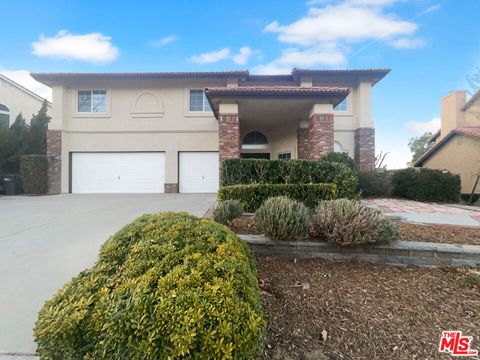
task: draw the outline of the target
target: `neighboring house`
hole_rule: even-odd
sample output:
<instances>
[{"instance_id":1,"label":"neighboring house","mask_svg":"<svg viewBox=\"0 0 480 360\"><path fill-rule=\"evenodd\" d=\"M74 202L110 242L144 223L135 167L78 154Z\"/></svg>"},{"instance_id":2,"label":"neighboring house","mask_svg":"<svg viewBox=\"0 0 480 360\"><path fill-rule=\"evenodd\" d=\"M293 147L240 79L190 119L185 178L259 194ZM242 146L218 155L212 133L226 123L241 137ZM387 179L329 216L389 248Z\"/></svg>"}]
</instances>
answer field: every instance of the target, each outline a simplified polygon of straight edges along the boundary
<instances>
[{"instance_id":1,"label":"neighboring house","mask_svg":"<svg viewBox=\"0 0 480 360\"><path fill-rule=\"evenodd\" d=\"M371 107L371 88L391 70L385 69L349 70L309 70L293 69L290 75L250 75L248 71L155 73L31 73L36 80L53 88L53 110L48 136L48 150L52 166L49 180L51 192L95 193L110 192L214 192L218 189L219 169L222 160L230 158L317 159L332 151L346 152L357 161L361 170L372 169L375 161L375 133Z\"/></svg>"},{"instance_id":2,"label":"neighboring house","mask_svg":"<svg viewBox=\"0 0 480 360\"><path fill-rule=\"evenodd\" d=\"M0 73L0 126L10 126L15 120L19 113L21 113L28 123L31 119L33 114L36 114L40 109L44 100L43 98L29 90Z\"/></svg>"},{"instance_id":3,"label":"neighboring house","mask_svg":"<svg viewBox=\"0 0 480 360\"><path fill-rule=\"evenodd\" d=\"M454 91L442 99L441 106L441 128L428 140L435 144L419 159L415 162L414 166L435 169L446 170L460 175L462 184L462 193L466 194L471 193L477 178L480 174L480 89L466 102L466 91ZM480 183L475 192L480 194Z\"/></svg>"}]
</instances>

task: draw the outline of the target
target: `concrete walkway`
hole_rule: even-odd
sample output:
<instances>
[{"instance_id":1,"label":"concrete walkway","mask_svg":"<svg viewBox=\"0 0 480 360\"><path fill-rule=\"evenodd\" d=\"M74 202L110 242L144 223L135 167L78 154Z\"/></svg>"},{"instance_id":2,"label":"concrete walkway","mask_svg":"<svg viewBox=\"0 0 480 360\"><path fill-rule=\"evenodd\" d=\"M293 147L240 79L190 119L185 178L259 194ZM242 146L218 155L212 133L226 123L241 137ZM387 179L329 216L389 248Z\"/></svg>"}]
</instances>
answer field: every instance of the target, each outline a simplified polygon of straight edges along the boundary
<instances>
[{"instance_id":1,"label":"concrete walkway","mask_svg":"<svg viewBox=\"0 0 480 360\"><path fill-rule=\"evenodd\" d=\"M476 208L468 209L464 207L459 207L445 204L425 203L408 200L398 199L392 199L371 199L363 200L364 203L380 210L387 215L398 216L409 222L432 224L444 224L466 226L480 227L480 212Z\"/></svg>"},{"instance_id":2,"label":"concrete walkway","mask_svg":"<svg viewBox=\"0 0 480 360\"><path fill-rule=\"evenodd\" d=\"M31 197L21 196L0 198L0 359L23 359L22 355L34 354L36 348L32 336L32 331L38 312L45 301L50 298L68 279L94 264L100 246L107 238L133 219L145 213L154 213L164 211L185 211L201 217L215 200L216 194L152 194L116 195L66 195ZM11 353L20 355L12 358Z\"/></svg>"}]
</instances>

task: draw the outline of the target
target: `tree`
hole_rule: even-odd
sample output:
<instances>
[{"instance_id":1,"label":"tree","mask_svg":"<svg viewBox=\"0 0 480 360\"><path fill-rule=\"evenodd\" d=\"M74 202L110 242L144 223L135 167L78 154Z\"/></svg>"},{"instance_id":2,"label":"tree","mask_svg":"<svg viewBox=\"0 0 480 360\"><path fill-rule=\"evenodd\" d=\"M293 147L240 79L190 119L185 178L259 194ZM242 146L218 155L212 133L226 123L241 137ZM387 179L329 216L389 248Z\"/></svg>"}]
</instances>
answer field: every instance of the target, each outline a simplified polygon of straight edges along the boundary
<instances>
[{"instance_id":1,"label":"tree","mask_svg":"<svg viewBox=\"0 0 480 360\"><path fill-rule=\"evenodd\" d=\"M16 118L13 124L10 126L9 133L11 148L11 152L7 160L9 169L9 171L17 173L19 170L19 165L20 157L27 153L29 148L29 144L30 128L22 114L20 113Z\"/></svg>"},{"instance_id":2,"label":"tree","mask_svg":"<svg viewBox=\"0 0 480 360\"><path fill-rule=\"evenodd\" d=\"M409 163L410 166L414 166L413 165L433 144L427 141L432 136L432 132L427 132L422 135L417 137L415 137L410 139L408 145L412 154L412 159Z\"/></svg>"},{"instance_id":3,"label":"tree","mask_svg":"<svg viewBox=\"0 0 480 360\"><path fill-rule=\"evenodd\" d=\"M46 143L48 124L51 118L47 113L48 109L48 102L45 100L43 103L41 108L37 114L32 117L30 128L30 145L28 151L29 154L46 154L46 150L47 148Z\"/></svg>"}]
</instances>

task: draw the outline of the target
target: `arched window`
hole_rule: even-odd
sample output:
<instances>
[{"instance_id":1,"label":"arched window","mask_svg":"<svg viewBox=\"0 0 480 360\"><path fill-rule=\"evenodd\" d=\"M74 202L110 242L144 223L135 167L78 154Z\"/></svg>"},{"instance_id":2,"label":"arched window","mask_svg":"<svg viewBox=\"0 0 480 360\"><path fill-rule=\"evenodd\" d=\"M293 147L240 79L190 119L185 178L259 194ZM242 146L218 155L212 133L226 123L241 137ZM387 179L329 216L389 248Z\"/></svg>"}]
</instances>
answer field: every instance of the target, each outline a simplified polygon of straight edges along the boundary
<instances>
[{"instance_id":1,"label":"arched window","mask_svg":"<svg viewBox=\"0 0 480 360\"><path fill-rule=\"evenodd\" d=\"M345 152L342 146L339 142L335 141L334 144L334 152L339 153L341 153Z\"/></svg>"},{"instance_id":2,"label":"arched window","mask_svg":"<svg viewBox=\"0 0 480 360\"><path fill-rule=\"evenodd\" d=\"M268 148L268 141L265 135L260 132L256 131L254 131L246 134L243 139L242 145L242 149L253 150L263 150Z\"/></svg>"},{"instance_id":3,"label":"arched window","mask_svg":"<svg viewBox=\"0 0 480 360\"><path fill-rule=\"evenodd\" d=\"M10 112L8 107L2 104L0 104L0 126L5 126L9 127L10 121Z\"/></svg>"}]
</instances>

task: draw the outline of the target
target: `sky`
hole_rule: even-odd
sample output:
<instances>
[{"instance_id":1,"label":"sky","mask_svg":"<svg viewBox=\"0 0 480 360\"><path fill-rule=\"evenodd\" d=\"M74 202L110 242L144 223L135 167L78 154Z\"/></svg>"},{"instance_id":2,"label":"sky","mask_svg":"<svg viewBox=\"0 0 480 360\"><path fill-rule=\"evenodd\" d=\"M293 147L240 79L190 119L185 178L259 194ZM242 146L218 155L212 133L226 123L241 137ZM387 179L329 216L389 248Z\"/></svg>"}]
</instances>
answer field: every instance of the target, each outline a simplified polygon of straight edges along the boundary
<instances>
[{"instance_id":1,"label":"sky","mask_svg":"<svg viewBox=\"0 0 480 360\"><path fill-rule=\"evenodd\" d=\"M1 0L3 14L20 14L3 16L0 25L0 45L3 50L0 56L0 72L43 96L51 97L49 89L34 81L27 73L31 72L199 71L248 69L252 73L289 73L293 67L322 69L389 68L393 71L373 88L372 99L373 118L376 124L376 150L390 153L385 160L389 168L403 168L411 157L407 146L409 138L420 135L425 131L435 131L440 125L440 99L451 91L468 88L468 79L480 66L480 0L314 0L300 1L288 0L142 1L79 1L67 0L43 1Z\"/></svg>"}]
</instances>

